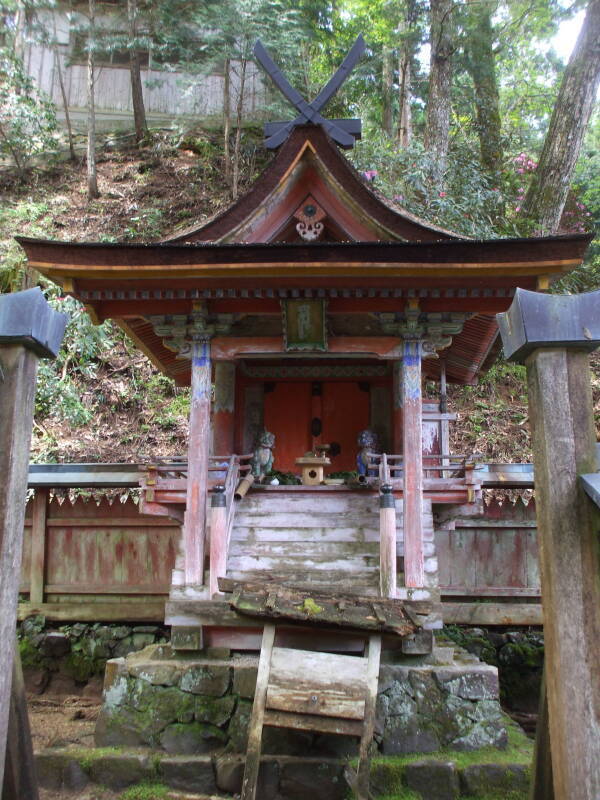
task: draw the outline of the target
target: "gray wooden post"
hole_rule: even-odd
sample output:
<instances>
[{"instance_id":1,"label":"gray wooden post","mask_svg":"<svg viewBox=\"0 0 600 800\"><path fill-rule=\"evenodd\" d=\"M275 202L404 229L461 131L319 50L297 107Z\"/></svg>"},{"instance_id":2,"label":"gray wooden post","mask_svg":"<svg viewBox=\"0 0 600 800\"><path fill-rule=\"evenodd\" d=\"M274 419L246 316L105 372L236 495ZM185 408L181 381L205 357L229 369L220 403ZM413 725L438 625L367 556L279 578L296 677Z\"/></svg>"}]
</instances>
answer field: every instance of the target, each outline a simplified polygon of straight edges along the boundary
<instances>
[{"instance_id":1,"label":"gray wooden post","mask_svg":"<svg viewBox=\"0 0 600 800\"><path fill-rule=\"evenodd\" d=\"M0 495L0 631L0 770L0 787L3 779L12 677L12 669L20 573L30 445L38 357L54 358L63 338L67 315L53 311L48 305L41 291L37 288L0 297L0 473L3 483Z\"/></svg>"},{"instance_id":2,"label":"gray wooden post","mask_svg":"<svg viewBox=\"0 0 600 800\"><path fill-rule=\"evenodd\" d=\"M532 427L545 641L545 671L554 797L558 800L599 800L600 791L600 558L598 509L586 494L579 476L596 472L595 436L588 353L600 345L600 291L576 296L545 295L518 289L510 311L498 316L506 358L526 363L529 394L529 413ZM536 776L544 776L542 760L548 760L541 743L538 739ZM553 795L535 790L538 797Z\"/></svg>"}]
</instances>

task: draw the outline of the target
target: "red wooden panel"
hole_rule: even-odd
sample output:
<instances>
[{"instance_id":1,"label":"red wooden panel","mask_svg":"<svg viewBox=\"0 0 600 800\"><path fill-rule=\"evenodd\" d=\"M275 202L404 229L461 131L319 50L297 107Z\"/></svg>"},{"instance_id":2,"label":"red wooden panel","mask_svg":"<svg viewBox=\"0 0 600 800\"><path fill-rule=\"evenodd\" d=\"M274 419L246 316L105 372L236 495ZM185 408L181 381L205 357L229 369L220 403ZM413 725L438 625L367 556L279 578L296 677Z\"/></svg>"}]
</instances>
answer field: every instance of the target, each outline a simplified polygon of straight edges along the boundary
<instances>
[{"instance_id":1,"label":"red wooden panel","mask_svg":"<svg viewBox=\"0 0 600 800\"><path fill-rule=\"evenodd\" d=\"M296 458L303 456L313 445L310 430L311 382L281 382L275 384L273 391L264 392L264 427L275 435L274 468L280 471L299 473L300 469L295 463Z\"/></svg>"},{"instance_id":2,"label":"red wooden panel","mask_svg":"<svg viewBox=\"0 0 600 800\"><path fill-rule=\"evenodd\" d=\"M356 456L358 451L357 438L359 433L363 430L369 428L370 410L370 393L361 389L358 382L331 382L322 384L323 397L322 412L323 431L321 437L323 443L337 442L341 447L341 453L332 460L332 465L328 471L332 472L340 470L356 470Z\"/></svg>"}]
</instances>

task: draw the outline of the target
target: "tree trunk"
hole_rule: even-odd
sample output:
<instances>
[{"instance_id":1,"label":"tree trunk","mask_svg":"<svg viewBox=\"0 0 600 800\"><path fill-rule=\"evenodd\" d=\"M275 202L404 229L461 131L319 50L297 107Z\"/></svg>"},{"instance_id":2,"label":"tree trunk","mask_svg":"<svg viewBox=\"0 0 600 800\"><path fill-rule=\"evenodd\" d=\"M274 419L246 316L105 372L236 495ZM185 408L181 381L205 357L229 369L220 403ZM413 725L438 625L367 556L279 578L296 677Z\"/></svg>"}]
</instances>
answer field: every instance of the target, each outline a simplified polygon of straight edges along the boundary
<instances>
[{"instance_id":1,"label":"tree trunk","mask_svg":"<svg viewBox=\"0 0 600 800\"><path fill-rule=\"evenodd\" d=\"M501 120L499 106L499 96L493 47L493 33L490 7L483 4L468 4L468 16L467 67L473 81L475 93L477 128L480 145L481 164L494 186L498 186L501 176L503 153L501 137Z\"/></svg>"},{"instance_id":2,"label":"tree trunk","mask_svg":"<svg viewBox=\"0 0 600 800\"><path fill-rule=\"evenodd\" d=\"M232 186L232 196L234 200L238 198L239 190L240 153L241 147L241 136L242 130L241 128L243 116L243 106L247 65L247 59L242 57L240 67L241 69L236 114L236 134L234 148Z\"/></svg>"},{"instance_id":3,"label":"tree trunk","mask_svg":"<svg viewBox=\"0 0 600 800\"><path fill-rule=\"evenodd\" d=\"M411 61L412 53L411 49L407 47L400 55L399 60L399 111L397 135L397 139L400 146L404 148L408 147L411 141L412 135L412 118L410 101L411 87Z\"/></svg>"},{"instance_id":4,"label":"tree trunk","mask_svg":"<svg viewBox=\"0 0 600 800\"><path fill-rule=\"evenodd\" d=\"M95 0L89 0L89 26L88 49L88 126L87 149L87 193L89 199L94 199L100 196L97 183L97 174L95 150L96 146L95 94L94 58L95 36Z\"/></svg>"},{"instance_id":5,"label":"tree trunk","mask_svg":"<svg viewBox=\"0 0 600 800\"><path fill-rule=\"evenodd\" d=\"M56 67L63 104L68 135L70 157L71 161L76 161L76 155L74 145L74 141L71 122L68 105L68 100L66 92L60 59L60 55L57 42L57 33L55 16L53 14L53 27L54 35L52 45Z\"/></svg>"},{"instance_id":6,"label":"tree trunk","mask_svg":"<svg viewBox=\"0 0 600 800\"><path fill-rule=\"evenodd\" d=\"M431 0L431 14L430 37L431 50L430 63L429 90L426 112L426 123L424 139L424 148L432 154L432 164L430 179L438 189L442 184L448 153L451 100L452 63L454 29L452 17L453 0Z\"/></svg>"},{"instance_id":7,"label":"tree trunk","mask_svg":"<svg viewBox=\"0 0 600 800\"><path fill-rule=\"evenodd\" d=\"M136 41L137 37L137 0L127 0L129 28L130 66L130 73L135 132L136 142L139 143L146 138L148 132L144 105L140 66L140 59Z\"/></svg>"},{"instance_id":8,"label":"tree trunk","mask_svg":"<svg viewBox=\"0 0 600 800\"><path fill-rule=\"evenodd\" d=\"M223 102L224 124L224 169L226 182L231 188L231 172L232 172L230 143L231 129L231 66L230 59L226 57L224 72L224 91Z\"/></svg>"},{"instance_id":9,"label":"tree trunk","mask_svg":"<svg viewBox=\"0 0 600 800\"><path fill-rule=\"evenodd\" d=\"M393 133L393 117L392 112L393 90L393 80L392 53L388 47L384 47L382 58L382 129L387 135L391 137Z\"/></svg>"},{"instance_id":10,"label":"tree trunk","mask_svg":"<svg viewBox=\"0 0 600 800\"><path fill-rule=\"evenodd\" d=\"M557 231L567 198L571 179L594 104L600 79L600 0L590 0L581 31L564 74L538 165L523 205L523 213L534 225L538 235L548 235Z\"/></svg>"}]
</instances>

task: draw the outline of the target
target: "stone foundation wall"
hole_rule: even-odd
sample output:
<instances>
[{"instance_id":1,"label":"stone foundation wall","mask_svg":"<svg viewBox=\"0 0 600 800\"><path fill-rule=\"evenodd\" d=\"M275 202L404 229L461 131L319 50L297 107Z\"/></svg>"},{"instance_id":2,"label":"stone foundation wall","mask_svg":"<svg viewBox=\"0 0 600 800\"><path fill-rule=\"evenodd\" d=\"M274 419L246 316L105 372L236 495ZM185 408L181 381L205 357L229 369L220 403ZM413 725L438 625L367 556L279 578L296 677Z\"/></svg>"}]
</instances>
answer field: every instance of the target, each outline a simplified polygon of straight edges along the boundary
<instances>
[{"instance_id":1,"label":"stone foundation wall","mask_svg":"<svg viewBox=\"0 0 600 800\"><path fill-rule=\"evenodd\" d=\"M204 754L222 751L245 753L258 661L256 656L230 656L228 651L217 650L199 654L175 654L168 645L154 645L127 657L110 660L106 669L103 707L97 723L96 742L97 746L136 746L151 747L170 754ZM455 658L451 648L436 648L430 657L404 657L401 663L381 664L376 742L383 754L428 753L447 746L457 750L473 750L487 746L504 747L507 741L506 722L499 705L497 669L467 654ZM263 753L284 755L347 756L356 752L357 741L352 738L265 728L263 738Z\"/></svg>"}]
</instances>

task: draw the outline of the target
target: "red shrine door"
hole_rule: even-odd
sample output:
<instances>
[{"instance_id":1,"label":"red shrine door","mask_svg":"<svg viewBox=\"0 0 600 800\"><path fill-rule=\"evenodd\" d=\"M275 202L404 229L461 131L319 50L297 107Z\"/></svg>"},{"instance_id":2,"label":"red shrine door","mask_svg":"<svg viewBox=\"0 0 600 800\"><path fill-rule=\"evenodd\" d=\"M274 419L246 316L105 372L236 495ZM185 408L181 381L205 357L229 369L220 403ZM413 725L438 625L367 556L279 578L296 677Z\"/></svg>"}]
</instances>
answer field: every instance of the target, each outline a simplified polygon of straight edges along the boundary
<instances>
[{"instance_id":1,"label":"red shrine door","mask_svg":"<svg viewBox=\"0 0 600 800\"><path fill-rule=\"evenodd\" d=\"M356 469L357 439L359 432L369 427L370 413L370 395L367 385L354 381L324 382L316 384L310 381L302 382L278 382L270 385L264 396L264 427L275 434L275 469L284 472L301 472L294 461L319 443L329 444L336 442L340 447L340 454L332 459L332 464L325 472L350 471ZM319 426L316 420L320 420L321 435L312 436Z\"/></svg>"}]
</instances>

